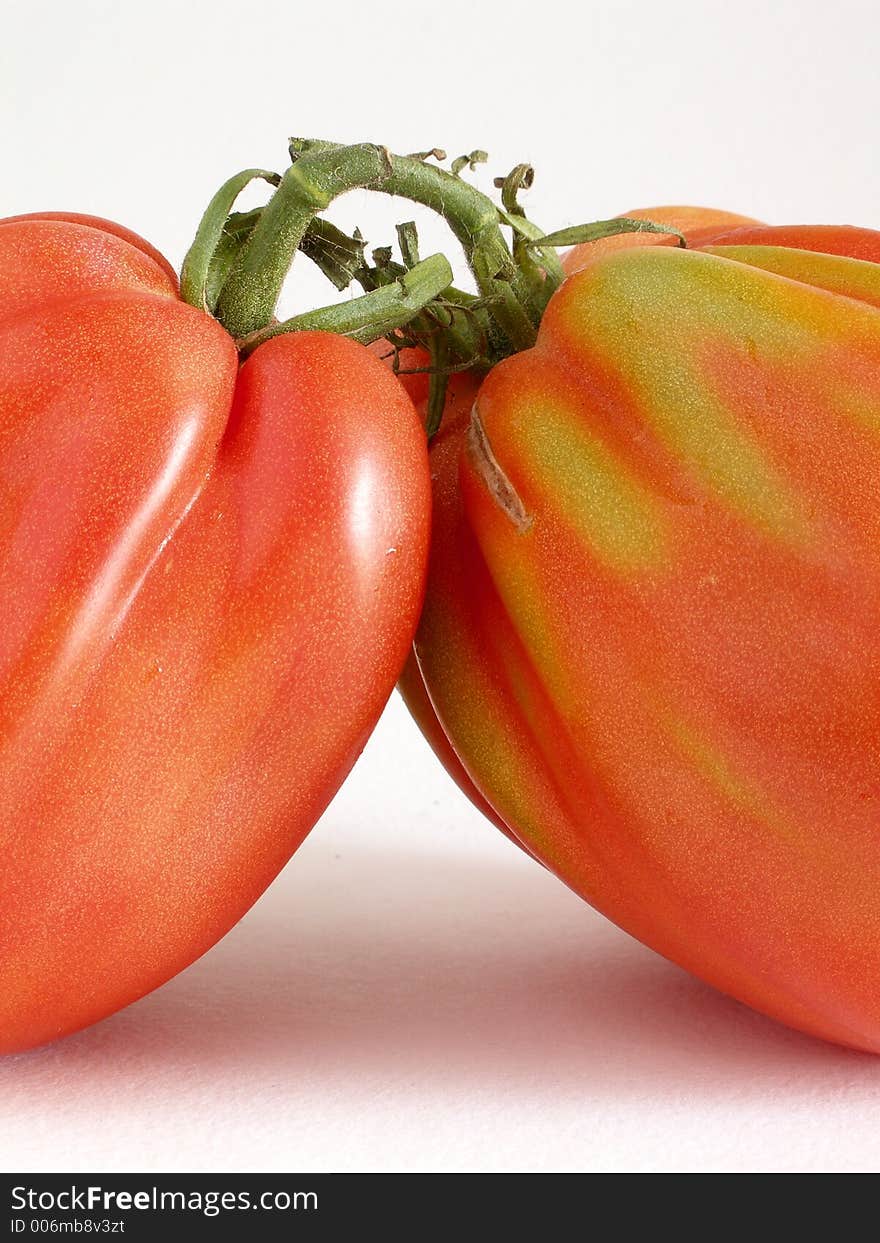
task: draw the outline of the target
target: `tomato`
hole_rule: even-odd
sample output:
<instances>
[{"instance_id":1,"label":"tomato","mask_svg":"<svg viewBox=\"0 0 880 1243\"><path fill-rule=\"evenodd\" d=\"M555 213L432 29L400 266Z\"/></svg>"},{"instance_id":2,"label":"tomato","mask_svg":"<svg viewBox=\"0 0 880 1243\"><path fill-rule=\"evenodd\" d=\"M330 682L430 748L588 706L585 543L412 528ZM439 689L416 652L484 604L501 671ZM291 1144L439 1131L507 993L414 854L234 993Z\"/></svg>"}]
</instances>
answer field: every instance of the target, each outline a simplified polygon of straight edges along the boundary
<instances>
[{"instance_id":1,"label":"tomato","mask_svg":"<svg viewBox=\"0 0 880 1243\"><path fill-rule=\"evenodd\" d=\"M146 993L192 962L230 929L272 880L326 806L356 758L390 693L411 642L422 596L430 504L425 439L410 401L384 367L359 343L318 331L276 336L258 347L240 369L234 341L213 317L180 301L172 268L148 244L118 226L90 218L57 215L0 222L0 674L0 823L0 1051L21 1050L84 1027Z\"/></svg>"},{"instance_id":2,"label":"tomato","mask_svg":"<svg viewBox=\"0 0 880 1243\"><path fill-rule=\"evenodd\" d=\"M880 509L880 233L846 226L767 227L741 217L677 208L642 213L689 235L690 250L670 236L630 234L575 248L565 259L570 273L543 313L536 344L496 364L481 383L468 375L452 384L441 431L433 443L434 527L426 603L402 689L455 780L522 846L621 927L719 989L796 1028L856 1048L880 1052Z\"/></svg>"}]
</instances>

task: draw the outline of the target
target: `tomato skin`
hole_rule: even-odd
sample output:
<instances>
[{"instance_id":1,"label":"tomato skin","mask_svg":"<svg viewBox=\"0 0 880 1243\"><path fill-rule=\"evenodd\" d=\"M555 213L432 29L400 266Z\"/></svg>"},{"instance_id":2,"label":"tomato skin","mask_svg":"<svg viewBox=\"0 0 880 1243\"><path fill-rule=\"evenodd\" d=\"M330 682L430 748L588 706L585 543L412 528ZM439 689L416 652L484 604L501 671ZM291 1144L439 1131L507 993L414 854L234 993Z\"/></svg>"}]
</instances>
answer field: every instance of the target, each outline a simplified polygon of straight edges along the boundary
<instances>
[{"instance_id":1,"label":"tomato skin","mask_svg":"<svg viewBox=\"0 0 880 1243\"><path fill-rule=\"evenodd\" d=\"M427 693L456 762L505 828L578 893L635 936L722 990L795 1028L860 1049L880 1052L880 1000L874 983L880 961L880 613L880 266L868 260L880 237L862 230L773 229L696 220L702 251L656 242L595 248L568 261L576 273L551 300L535 347L496 366L476 393L471 434L463 408L452 406L446 417L458 447L434 449L435 529L426 603L414 650Z\"/></svg>"},{"instance_id":2,"label":"tomato skin","mask_svg":"<svg viewBox=\"0 0 880 1243\"><path fill-rule=\"evenodd\" d=\"M177 283L153 257L128 239L66 218L26 217L18 221L0 222L0 322L6 317L19 317L54 301L67 302L79 295L91 295L99 292L127 294L138 291L177 300Z\"/></svg>"},{"instance_id":3,"label":"tomato skin","mask_svg":"<svg viewBox=\"0 0 880 1243\"><path fill-rule=\"evenodd\" d=\"M234 343L216 322L154 286L166 278L125 251L120 270L133 276L130 289L109 260L117 241L100 241L98 263L75 222L58 221L37 248L56 257L51 265L34 264L35 286L23 290L15 264L0 268L0 592L8 623L0 638L0 824L0 1051L24 1050L93 1023L155 988L202 954L240 918L275 876L329 802L363 746L403 666L422 603L431 493L423 435L412 404L381 363L354 342L316 332L272 339L255 351L239 373ZM22 253L33 223L0 225L0 254ZM89 293L86 274L98 266L106 275Z\"/></svg>"},{"instance_id":4,"label":"tomato skin","mask_svg":"<svg viewBox=\"0 0 880 1243\"><path fill-rule=\"evenodd\" d=\"M733 213L706 208L686 206L666 206L657 208L638 209L621 213L627 217L668 225L684 234L690 246L698 246L721 235L743 228L762 227L758 221ZM563 257L564 270L571 275L591 265L599 258L622 249L629 250L635 247L678 246L678 238L674 235L661 235L646 232L617 234L594 242L574 246Z\"/></svg>"},{"instance_id":5,"label":"tomato skin","mask_svg":"<svg viewBox=\"0 0 880 1243\"><path fill-rule=\"evenodd\" d=\"M92 245L103 245L106 235L123 240L150 258L166 277L169 291L176 294L178 287L178 280L176 272L168 260L148 241L128 228L110 220L81 213L47 212L20 215L0 219L0 225L9 224L17 224L34 221L66 223L93 230L105 237L98 238L89 235Z\"/></svg>"}]
</instances>

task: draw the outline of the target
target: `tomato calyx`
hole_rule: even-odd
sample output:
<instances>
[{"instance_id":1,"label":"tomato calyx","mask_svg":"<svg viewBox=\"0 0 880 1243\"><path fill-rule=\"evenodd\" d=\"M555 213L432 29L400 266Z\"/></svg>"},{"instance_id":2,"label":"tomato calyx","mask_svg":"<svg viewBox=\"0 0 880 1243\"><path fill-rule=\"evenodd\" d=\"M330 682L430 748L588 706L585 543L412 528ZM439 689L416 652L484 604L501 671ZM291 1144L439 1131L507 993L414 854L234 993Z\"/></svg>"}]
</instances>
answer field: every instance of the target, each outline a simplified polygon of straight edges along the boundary
<instances>
[{"instance_id":1,"label":"tomato calyx","mask_svg":"<svg viewBox=\"0 0 880 1243\"><path fill-rule=\"evenodd\" d=\"M430 436L440 424L449 376L458 371L487 371L505 357L533 347L547 303L565 277L556 249L627 232L677 233L668 226L622 217L545 233L528 218L518 199L534 182L534 169L523 162L493 183L500 192L499 204L463 177L488 159L480 149L452 160L445 169L446 153L436 148L401 157L376 144L345 145L322 140L294 138L289 143L290 166L281 174L258 168L245 170L226 181L209 204L183 268L180 285L184 299L215 316L235 339L242 357L277 334L316 328L349 336L365 344L387 337L397 371L401 350L415 346L428 353L430 382L427 421ZM477 293L466 292L453 286L451 266L442 254L420 259L415 224L397 224L398 262L389 247L376 247L368 261L360 232L350 237L322 216L336 198L353 189L368 189L425 206L442 216L463 249ZM309 257L340 292L357 282L365 292L347 303L322 307L279 323L274 314L282 286L299 250ZM267 182L274 191L265 206L249 212L233 211L239 194L256 179Z\"/></svg>"},{"instance_id":2,"label":"tomato calyx","mask_svg":"<svg viewBox=\"0 0 880 1243\"><path fill-rule=\"evenodd\" d=\"M687 244L683 234L667 225L625 217L589 223L547 234L527 217L518 196L533 186L534 168L520 162L506 176L494 178L494 187L501 191L499 204L463 179L462 173L486 162L487 154L478 150L452 160L448 171L426 162L447 160L445 151L435 149L409 156L387 155L389 167L380 185L368 187L430 207L444 218L463 249L477 289L476 295L451 287L432 300L406 326L388 335L397 371L400 351L418 346L430 356L430 382L427 413L427 434L433 436L441 422L449 376L458 371L485 373L504 358L534 346L545 308L567 275L556 252L560 248L624 233L645 232L676 236L681 247ZM392 263L389 248L373 250L373 265L360 268L354 276L365 288L388 272L401 272L418 260L414 223L396 226L402 265ZM303 139L290 145L293 161L312 150L312 142ZM337 158L344 159L344 149L336 147Z\"/></svg>"},{"instance_id":3,"label":"tomato calyx","mask_svg":"<svg viewBox=\"0 0 880 1243\"><path fill-rule=\"evenodd\" d=\"M317 329L351 337L366 345L408 323L423 307L451 284L452 270L444 255L435 255L413 265L392 282L388 282L347 303L319 308L279 323L274 317L275 306L283 283L298 249L310 257L339 291L348 287L364 264L364 242L358 237L351 238L315 212L351 186L344 182L323 190L328 175L293 185L277 205L274 196L266 207L243 213L232 210L241 192L258 179L272 185L277 197L286 183L278 173L254 168L237 173L222 185L208 205L181 271L181 294L184 300L217 318L235 339L240 355L244 358L265 340L284 333Z\"/></svg>"}]
</instances>

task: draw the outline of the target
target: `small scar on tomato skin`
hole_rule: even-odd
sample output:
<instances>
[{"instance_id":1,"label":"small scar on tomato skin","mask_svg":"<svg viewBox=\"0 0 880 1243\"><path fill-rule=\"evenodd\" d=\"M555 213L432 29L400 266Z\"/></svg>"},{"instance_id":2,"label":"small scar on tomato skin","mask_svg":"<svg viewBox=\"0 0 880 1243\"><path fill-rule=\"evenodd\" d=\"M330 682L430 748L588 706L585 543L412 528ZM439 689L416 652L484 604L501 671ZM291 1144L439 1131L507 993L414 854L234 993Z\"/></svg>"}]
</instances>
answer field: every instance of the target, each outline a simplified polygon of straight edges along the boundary
<instances>
[{"instance_id":1,"label":"small scar on tomato skin","mask_svg":"<svg viewBox=\"0 0 880 1243\"><path fill-rule=\"evenodd\" d=\"M154 680L165 671L161 661L157 658L153 658L149 663L146 670L145 681L150 682Z\"/></svg>"},{"instance_id":2,"label":"small scar on tomato skin","mask_svg":"<svg viewBox=\"0 0 880 1243\"><path fill-rule=\"evenodd\" d=\"M475 404L467 434L467 450L475 469L482 479L494 500L521 534L531 529L534 519L527 512L521 499L495 457Z\"/></svg>"}]
</instances>

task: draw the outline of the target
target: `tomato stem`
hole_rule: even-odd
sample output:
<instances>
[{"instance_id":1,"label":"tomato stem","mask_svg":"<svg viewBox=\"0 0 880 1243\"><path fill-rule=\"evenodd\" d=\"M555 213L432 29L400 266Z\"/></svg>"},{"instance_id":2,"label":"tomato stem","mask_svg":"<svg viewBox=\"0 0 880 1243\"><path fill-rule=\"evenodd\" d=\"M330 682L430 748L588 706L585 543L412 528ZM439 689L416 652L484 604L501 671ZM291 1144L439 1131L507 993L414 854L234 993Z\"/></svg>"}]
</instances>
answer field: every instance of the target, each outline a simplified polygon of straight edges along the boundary
<instances>
[{"instance_id":1,"label":"tomato stem","mask_svg":"<svg viewBox=\"0 0 880 1243\"><path fill-rule=\"evenodd\" d=\"M449 171L427 161L446 157L438 150L402 157L374 144L343 145L320 140L292 139L289 146L291 165L282 177L258 168L243 171L225 183L210 202L182 271L182 292L186 300L214 314L246 351L277 333L320 326L366 342L410 324L410 335L431 352L433 369L439 377L461 365L463 358L485 358L487 364L533 346L548 301L565 276L554 248L635 230L670 233L670 228L622 218L545 234L526 217L516 196L532 184L533 169L522 163L494 183L502 190L500 205L462 178L461 172L487 158L481 150L453 161ZM462 247L479 291L476 299L452 289L450 267L436 255L427 267L419 263L415 226L407 223L397 233L404 265L392 264L390 249L373 251L374 267L367 266L360 234L349 238L320 216L337 197L356 188L376 190L426 206L443 217ZM311 257L339 290L358 280L368 293L342 307L325 307L277 325L274 315L282 287L299 248ZM266 206L248 213L231 212L238 194L258 177L277 187ZM448 276L447 287L433 288L440 275ZM506 240L501 226L511 229L512 246Z\"/></svg>"},{"instance_id":2,"label":"tomato stem","mask_svg":"<svg viewBox=\"0 0 880 1243\"><path fill-rule=\"evenodd\" d=\"M392 155L383 148L366 144L346 147L327 142L294 140L290 148L295 159L257 223L249 241L227 279L219 300L219 318L235 336L244 338L260 330L271 320L284 280L310 221L339 195L355 188L369 188L421 203L444 217L462 246L482 296L492 303L492 315L514 351L533 345L537 328L528 276L515 261L501 231L497 205L459 176L414 157Z\"/></svg>"},{"instance_id":3,"label":"tomato stem","mask_svg":"<svg viewBox=\"0 0 880 1243\"><path fill-rule=\"evenodd\" d=\"M426 304L443 292L452 282L452 269L444 256L438 254L421 261L391 282L350 301L312 310L277 324L270 325L237 341L243 358L272 337L296 331L319 330L346 336L366 344L385 336L411 322Z\"/></svg>"},{"instance_id":4,"label":"tomato stem","mask_svg":"<svg viewBox=\"0 0 880 1243\"><path fill-rule=\"evenodd\" d=\"M180 280L181 297L191 305L209 312L209 282L212 262L225 238L230 236L226 229L233 206L244 189L255 180L263 180L275 186L280 184L281 178L278 174L262 169L248 169L234 175L224 183L212 198L202 218L195 239L184 260Z\"/></svg>"},{"instance_id":5,"label":"tomato stem","mask_svg":"<svg viewBox=\"0 0 880 1243\"><path fill-rule=\"evenodd\" d=\"M340 149L314 150L290 167L261 215L245 248L233 268L220 295L218 317L230 333L238 339L247 338L271 323L282 286L311 220L341 194L359 187L379 183L387 172L388 156L383 149L373 145L363 144Z\"/></svg>"},{"instance_id":6,"label":"tomato stem","mask_svg":"<svg viewBox=\"0 0 880 1243\"><path fill-rule=\"evenodd\" d=\"M261 179L277 187L281 181L281 175L266 170L250 169L237 174L224 183L211 200L202 218L194 241L185 258L181 273L181 295L184 301L209 313L215 313L221 291L238 259L247 245L265 209L260 207L247 212L233 212L232 208L240 193L255 180ZM328 221L315 217L310 222L300 242L300 248L340 291L347 289L364 263L364 245L362 239L350 237Z\"/></svg>"},{"instance_id":7,"label":"tomato stem","mask_svg":"<svg viewBox=\"0 0 880 1243\"><path fill-rule=\"evenodd\" d=\"M528 281L517 265L501 231L498 209L490 199L456 174L409 157L391 156L391 173L378 188L387 194L406 198L429 208L444 218L462 247L480 293L491 307L491 314L515 351L529 348L535 341L537 324L531 313Z\"/></svg>"}]
</instances>

